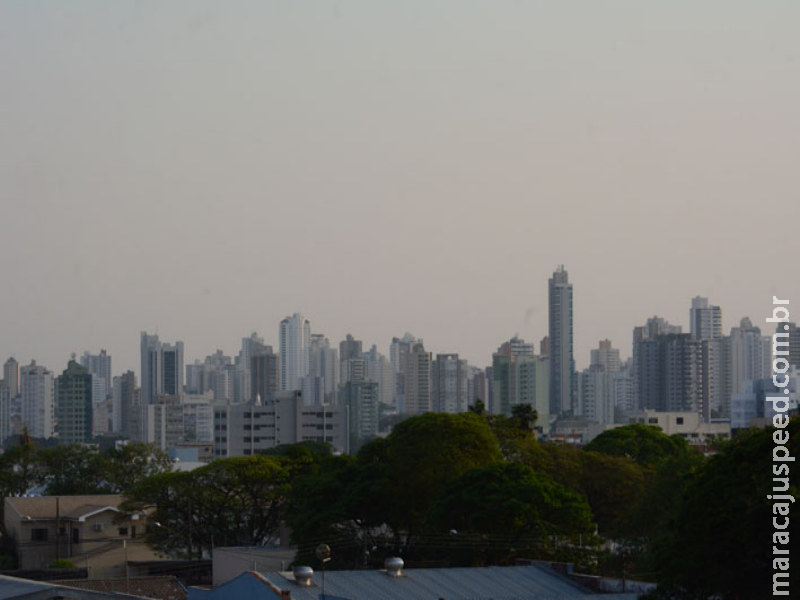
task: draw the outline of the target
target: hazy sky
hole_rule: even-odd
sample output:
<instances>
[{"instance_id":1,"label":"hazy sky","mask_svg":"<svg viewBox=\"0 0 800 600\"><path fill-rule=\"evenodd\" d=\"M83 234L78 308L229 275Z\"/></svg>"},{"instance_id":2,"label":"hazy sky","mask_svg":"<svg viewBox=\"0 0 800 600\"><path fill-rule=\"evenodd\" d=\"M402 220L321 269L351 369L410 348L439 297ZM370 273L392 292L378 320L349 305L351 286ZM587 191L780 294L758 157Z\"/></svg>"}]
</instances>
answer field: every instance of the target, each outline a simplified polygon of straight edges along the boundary
<instances>
[{"instance_id":1,"label":"hazy sky","mask_svg":"<svg viewBox=\"0 0 800 600\"><path fill-rule=\"evenodd\" d=\"M774 294L789 298L800 320L800 163L800 1L779 1L337 2L29 2L0 2L0 196L2 269L0 358L35 359L60 373L71 351L109 349L116 372L139 367L139 332L157 332L165 340L185 340L187 363L221 348L231 355L254 329L275 345L280 318L300 310L335 344L348 332L387 353L391 337L413 332L434 352L459 352L475 365L489 364L491 351L515 333L535 342L547 333L547 278L563 262L574 285L576 362L586 366L589 349L606 337L629 356L632 328L655 314L688 328L689 299L699 293L722 307L725 332L746 315L762 326Z\"/></svg>"}]
</instances>

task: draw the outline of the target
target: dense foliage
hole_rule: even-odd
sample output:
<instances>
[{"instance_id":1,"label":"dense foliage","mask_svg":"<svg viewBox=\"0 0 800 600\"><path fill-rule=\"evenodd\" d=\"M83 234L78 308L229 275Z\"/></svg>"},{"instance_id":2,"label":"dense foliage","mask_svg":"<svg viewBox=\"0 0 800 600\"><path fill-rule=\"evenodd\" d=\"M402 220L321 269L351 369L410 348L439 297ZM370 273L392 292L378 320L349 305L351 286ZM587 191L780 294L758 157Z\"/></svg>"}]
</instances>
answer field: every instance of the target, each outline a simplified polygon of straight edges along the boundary
<instances>
[{"instance_id":1,"label":"dense foliage","mask_svg":"<svg viewBox=\"0 0 800 600\"><path fill-rule=\"evenodd\" d=\"M712 597L741 600L767 597L772 579L772 502L765 497L772 491L773 428L745 431L707 458L687 445L682 438L666 436L655 427L632 425L606 431L583 449L564 444L538 442L534 428L536 413L529 407L517 408L510 417L488 415L479 403L466 414L426 414L399 421L388 436L370 441L354 456L336 456L326 444L308 443L277 447L265 455L218 460L189 473L173 472L165 455L142 443L103 451L77 446L39 447L26 437L0 456L0 488L6 496L19 495L36 486L49 494L124 493L126 513L146 512L150 524L145 537L152 546L172 556L199 557L220 545L261 545L274 541L282 524L289 525L298 548L296 562L320 567L314 551L323 542L333 549L327 568L379 567L386 556L401 555L409 566L511 564L518 558L574 561L580 571L660 582L662 587L651 597L691 600ZM788 450L797 457L800 419L788 425ZM788 494L800 499L797 469L790 469ZM794 519L788 532L797 538L799 519ZM800 587L796 568L790 588Z\"/></svg>"}]
</instances>

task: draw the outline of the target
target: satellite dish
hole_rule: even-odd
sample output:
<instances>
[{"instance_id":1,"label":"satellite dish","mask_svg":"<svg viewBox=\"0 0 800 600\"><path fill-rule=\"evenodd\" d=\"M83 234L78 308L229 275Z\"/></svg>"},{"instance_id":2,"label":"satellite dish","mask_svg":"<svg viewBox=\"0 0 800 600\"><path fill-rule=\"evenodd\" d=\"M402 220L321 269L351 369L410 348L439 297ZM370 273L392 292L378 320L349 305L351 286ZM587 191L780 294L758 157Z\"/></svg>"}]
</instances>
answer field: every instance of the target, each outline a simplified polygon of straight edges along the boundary
<instances>
[{"instance_id":1,"label":"satellite dish","mask_svg":"<svg viewBox=\"0 0 800 600\"><path fill-rule=\"evenodd\" d=\"M324 562L330 560L331 550L328 545L323 543L318 546L315 551L317 558Z\"/></svg>"}]
</instances>

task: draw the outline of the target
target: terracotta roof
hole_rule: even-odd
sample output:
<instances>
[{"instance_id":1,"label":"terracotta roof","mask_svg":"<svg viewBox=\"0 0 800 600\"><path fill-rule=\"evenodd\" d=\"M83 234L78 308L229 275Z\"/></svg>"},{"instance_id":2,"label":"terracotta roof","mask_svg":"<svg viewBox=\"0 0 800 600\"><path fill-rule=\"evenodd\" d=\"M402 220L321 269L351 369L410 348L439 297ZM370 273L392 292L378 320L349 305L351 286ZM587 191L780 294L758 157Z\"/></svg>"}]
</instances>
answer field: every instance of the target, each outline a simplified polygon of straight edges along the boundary
<instances>
[{"instance_id":1,"label":"terracotta roof","mask_svg":"<svg viewBox=\"0 0 800 600\"><path fill-rule=\"evenodd\" d=\"M107 507L116 508L123 500L122 495L87 495L83 496L62 496L58 497L52 496L6 498L6 502L23 520L27 515L33 519L56 519L56 505L58 500L60 516L66 518L78 518Z\"/></svg>"}]
</instances>

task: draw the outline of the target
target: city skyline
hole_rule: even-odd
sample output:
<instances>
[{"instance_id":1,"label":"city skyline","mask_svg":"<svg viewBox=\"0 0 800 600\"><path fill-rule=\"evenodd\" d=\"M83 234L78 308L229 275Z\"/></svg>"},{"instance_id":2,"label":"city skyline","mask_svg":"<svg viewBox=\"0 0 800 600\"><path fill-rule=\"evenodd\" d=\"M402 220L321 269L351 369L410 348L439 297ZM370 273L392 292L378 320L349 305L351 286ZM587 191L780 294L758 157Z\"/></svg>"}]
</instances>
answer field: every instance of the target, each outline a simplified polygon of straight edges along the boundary
<instances>
[{"instance_id":1,"label":"city skyline","mask_svg":"<svg viewBox=\"0 0 800 600\"><path fill-rule=\"evenodd\" d=\"M145 352L146 340L154 340L157 347L175 348L169 344L178 344L182 355L187 344L184 340L193 336L177 334L169 337L153 332L142 330L137 333L134 345L140 352L134 351L135 356L131 364L126 364L118 356L125 356L126 352L107 344L97 348L74 348L62 362L49 362L41 358L47 354L41 352L31 357L20 357L19 353L6 352L4 361L14 359L20 368L32 362L57 374L67 365L73 356L83 354L82 361L93 353L107 353L109 359L113 358L113 377L130 370L142 378L142 358ZM312 337L323 336L338 348L341 343L347 343L349 335L355 337L366 349L374 345L380 353L388 357L391 353L392 339L384 344L349 331L338 338L325 331L319 331L315 328L314 319L303 313L292 311L276 322L274 339L260 331L252 331L236 336L236 343L231 343L231 347L210 346L204 349L190 350L182 359L186 367L217 353L233 358L240 352L242 341L256 335L279 356L281 325L297 317L302 318ZM608 336L599 338L590 344L584 356L575 351L574 360L576 374L590 366L592 353L596 352L598 343L610 341L619 352L622 360L632 359L633 353L633 338L645 322L652 318L658 318L686 334L690 333L693 305L697 300L711 300L701 296L695 295L687 299L685 307L687 315L685 321L668 319L661 314L649 314L639 323L633 323L625 341L620 342ZM533 346L538 355L540 341L550 333L546 330L539 336L528 336L515 332L504 337L498 335L495 347L486 351L488 358L485 363L475 362L459 348L440 348L429 345L424 332L406 331L425 343L426 349L434 357L439 354L459 354L471 366L483 368L491 365L496 346L516 337ZM727 336L739 328L742 319L752 321L752 325L760 329L764 335L772 335L773 324L759 322L746 315L736 319L727 316L723 302L712 306L718 311L717 318L721 320L721 334ZM579 337L579 331L575 330L575 338ZM560 264L556 272L565 266ZM160 342L161 338L170 342ZM393 337L401 337L399 333Z\"/></svg>"},{"instance_id":2,"label":"city skyline","mask_svg":"<svg viewBox=\"0 0 800 600\"><path fill-rule=\"evenodd\" d=\"M0 166L5 282L0 297L4 326L0 352L26 365L32 357L60 374L72 352L110 350L119 371L137 368L136 340L142 330L185 343L189 360L221 348L233 354L241 337L255 330L277 348L277 322L297 311L309 316L314 330L337 342L349 333L385 352L391 339L407 331L423 338L429 352L458 353L472 364L487 365L497 345L515 334L534 342L547 333L547 278L557 264L565 264L574 283L575 368L587 366L590 349L606 337L629 356L632 328L657 315L689 331L687 302L698 294L723 309L725 331L745 317L762 326L773 295L800 303L800 282L786 266L800 249L795 148L800 128L800 39L796 34L800 5L769 2L716 5L611 3L480 3L460 2L308 6L291 3L86 2L69 4L11 3L0 4L0 70L4 77Z\"/></svg>"}]
</instances>

